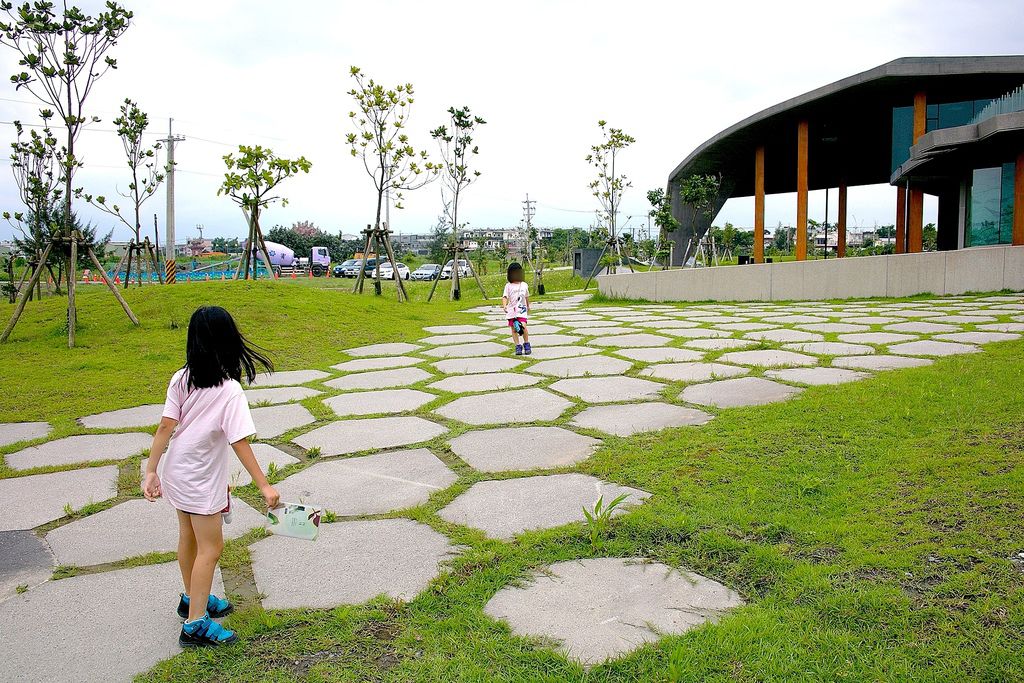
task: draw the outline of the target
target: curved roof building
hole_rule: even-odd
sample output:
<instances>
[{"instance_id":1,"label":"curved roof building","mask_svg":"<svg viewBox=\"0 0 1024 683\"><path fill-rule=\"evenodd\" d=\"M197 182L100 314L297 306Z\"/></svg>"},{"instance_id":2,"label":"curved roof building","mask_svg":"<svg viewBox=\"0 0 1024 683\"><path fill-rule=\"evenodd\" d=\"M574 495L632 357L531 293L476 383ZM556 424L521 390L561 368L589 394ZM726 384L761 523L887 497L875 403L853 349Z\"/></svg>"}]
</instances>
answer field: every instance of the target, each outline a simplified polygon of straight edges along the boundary
<instances>
[{"instance_id":1,"label":"curved roof building","mask_svg":"<svg viewBox=\"0 0 1024 683\"><path fill-rule=\"evenodd\" d=\"M839 256L845 252L846 187L889 182L898 188L894 211L897 253L922 251L923 193L938 196L938 249L947 250L991 244L1024 244L1024 67L1024 56L901 58L774 105L726 129L700 145L669 174L673 211L683 226L673 233L675 265L693 253L693 236L703 234L727 198L755 196L754 262L763 262L764 196L768 193L797 192L797 259L807 255L807 192L811 190L839 188ZM680 200L679 182L697 173L721 176L721 189L711 215L696 215Z\"/></svg>"}]
</instances>

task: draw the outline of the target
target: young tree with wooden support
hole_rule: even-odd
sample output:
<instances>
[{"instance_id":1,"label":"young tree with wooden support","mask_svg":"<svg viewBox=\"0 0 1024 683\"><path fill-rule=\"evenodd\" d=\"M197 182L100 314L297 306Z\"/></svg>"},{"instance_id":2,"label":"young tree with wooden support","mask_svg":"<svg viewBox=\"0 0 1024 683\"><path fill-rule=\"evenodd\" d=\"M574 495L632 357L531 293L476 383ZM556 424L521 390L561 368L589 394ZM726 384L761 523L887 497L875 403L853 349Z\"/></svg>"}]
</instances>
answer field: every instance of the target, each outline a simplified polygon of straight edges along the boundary
<instances>
[{"instance_id":1,"label":"young tree with wooden support","mask_svg":"<svg viewBox=\"0 0 1024 683\"><path fill-rule=\"evenodd\" d=\"M30 289L38 283L48 258L54 250L66 261L68 303L67 308L68 346L74 347L77 320L75 291L77 251L83 245L107 285L134 324L138 321L120 294L107 277L91 248L73 228L72 195L75 172L84 165L75 154L75 144L87 121L98 122L98 117L85 117L85 103L97 80L108 71L117 67L117 61L107 54L129 27L133 14L113 1L108 1L103 12L94 17L87 15L77 7L65 5L58 15L52 2L27 2L16 8L12 2L0 2L0 12L7 15L7 21L0 21L0 43L17 53L21 70L10 78L17 90L24 90L40 101L44 120L54 116L65 126L66 140L57 155L59 174L63 186L63 228L59 234L55 232L41 255L30 282ZM5 341L17 323L27 299L27 290L22 295L11 319L0 338L0 342Z\"/></svg>"},{"instance_id":2,"label":"young tree with wooden support","mask_svg":"<svg viewBox=\"0 0 1024 683\"><path fill-rule=\"evenodd\" d=\"M607 226L608 238L597 261L584 286L584 291L588 288L592 279L604 263L606 253L611 249L614 253L613 259L608 265L610 272L615 273L615 264L621 264L623 258L622 249L622 241L617 232L617 214L620 202L625 190L632 186L626 175L617 172L616 165L618 153L634 143L635 139L620 129L607 127L607 122L601 119L598 123L602 138L600 143L591 147L591 152L584 159L595 168L597 176L587 185L593 196L597 199L600 207L597 211L598 219ZM627 260L630 270L633 270L631 263Z\"/></svg>"}]
</instances>

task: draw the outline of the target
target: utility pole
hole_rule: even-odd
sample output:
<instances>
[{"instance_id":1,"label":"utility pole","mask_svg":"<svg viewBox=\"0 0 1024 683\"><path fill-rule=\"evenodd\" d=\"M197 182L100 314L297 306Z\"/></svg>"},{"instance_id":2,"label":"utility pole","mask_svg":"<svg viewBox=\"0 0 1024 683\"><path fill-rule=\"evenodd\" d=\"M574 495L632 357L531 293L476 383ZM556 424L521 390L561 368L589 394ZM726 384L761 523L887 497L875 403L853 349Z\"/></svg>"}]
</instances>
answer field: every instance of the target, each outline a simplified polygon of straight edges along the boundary
<instances>
[{"instance_id":1,"label":"utility pole","mask_svg":"<svg viewBox=\"0 0 1024 683\"><path fill-rule=\"evenodd\" d=\"M169 121L168 137L160 141L167 143L167 151L166 208L165 227L166 231L165 248L165 280L167 284L174 284L176 280L175 229L174 206L174 182L175 168L174 153L175 143L185 140L184 136L177 136L173 134L173 120L172 117Z\"/></svg>"}]
</instances>

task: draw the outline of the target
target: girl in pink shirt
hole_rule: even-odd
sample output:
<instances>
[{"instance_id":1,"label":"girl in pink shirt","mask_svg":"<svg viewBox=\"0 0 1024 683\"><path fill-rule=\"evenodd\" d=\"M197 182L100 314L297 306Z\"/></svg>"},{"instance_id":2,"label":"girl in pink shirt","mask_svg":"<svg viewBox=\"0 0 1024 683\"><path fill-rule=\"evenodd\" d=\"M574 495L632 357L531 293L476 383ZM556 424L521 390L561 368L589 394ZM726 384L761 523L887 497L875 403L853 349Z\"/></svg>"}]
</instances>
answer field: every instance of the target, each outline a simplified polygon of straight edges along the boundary
<instances>
[{"instance_id":1,"label":"girl in pink shirt","mask_svg":"<svg viewBox=\"0 0 1024 683\"><path fill-rule=\"evenodd\" d=\"M249 384L254 380L257 363L272 371L271 362L252 347L239 331L229 313L223 308L212 306L198 308L191 317L188 329L185 366L174 374L169 384L163 415L153 440L142 492L150 502L162 496L177 510L179 526L178 560L184 585L177 612L184 621L178 643L184 647L216 646L235 642L238 636L213 620L233 612L231 602L211 594L213 575L223 549L222 515L229 507L228 468L232 450L252 478L270 508L278 504L279 496L258 465L248 440L256 431L240 381L244 372Z\"/></svg>"}]
</instances>

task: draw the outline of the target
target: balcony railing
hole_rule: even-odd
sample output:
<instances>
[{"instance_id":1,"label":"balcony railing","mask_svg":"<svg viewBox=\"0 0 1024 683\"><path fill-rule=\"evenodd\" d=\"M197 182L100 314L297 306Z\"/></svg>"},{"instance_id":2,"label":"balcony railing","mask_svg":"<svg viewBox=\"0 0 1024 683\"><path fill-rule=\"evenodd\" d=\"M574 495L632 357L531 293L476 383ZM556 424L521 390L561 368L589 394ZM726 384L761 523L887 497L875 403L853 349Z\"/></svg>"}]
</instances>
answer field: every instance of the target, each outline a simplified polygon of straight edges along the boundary
<instances>
[{"instance_id":1,"label":"balcony railing","mask_svg":"<svg viewBox=\"0 0 1024 683\"><path fill-rule=\"evenodd\" d=\"M976 114L970 123L974 125L993 117L1002 114L1024 111L1024 85L1022 85L1003 96L992 101Z\"/></svg>"}]
</instances>

